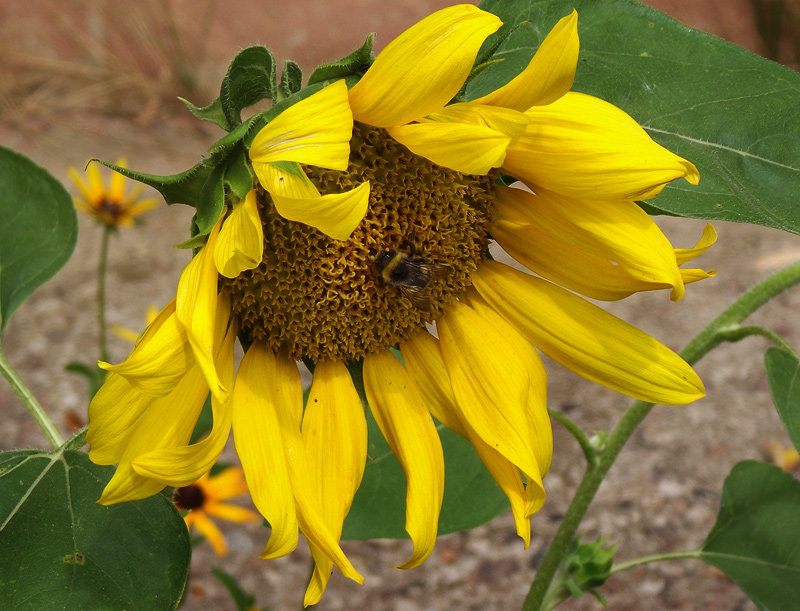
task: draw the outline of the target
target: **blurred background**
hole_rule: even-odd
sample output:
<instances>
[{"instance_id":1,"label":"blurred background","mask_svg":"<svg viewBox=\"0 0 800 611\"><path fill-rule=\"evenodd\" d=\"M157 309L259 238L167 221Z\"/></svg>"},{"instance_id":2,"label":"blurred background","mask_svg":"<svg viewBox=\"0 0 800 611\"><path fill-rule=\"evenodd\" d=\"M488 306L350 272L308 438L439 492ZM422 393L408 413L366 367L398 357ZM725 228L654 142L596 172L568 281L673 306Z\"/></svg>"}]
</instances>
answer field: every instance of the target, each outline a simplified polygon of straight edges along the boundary
<instances>
[{"instance_id":1,"label":"blurred background","mask_svg":"<svg viewBox=\"0 0 800 611\"><path fill-rule=\"evenodd\" d=\"M454 3L443 0L242 1L198 0L37 0L0 0L0 144L29 156L67 184L67 167L82 169L90 157L112 160L124 155L136 170L161 174L182 171L197 162L220 131L193 118L177 98L182 97L202 106L214 99L229 61L242 47L263 43L274 52L279 66L287 59L297 60L306 75L316 64L340 58L361 45L369 32L377 32L376 51L404 29L434 10ZM767 443L789 444L770 403L763 371L761 339L717 349L697 366L709 396L689 407L656 409L633 439L605 483L583 526L588 538L607 537L620 543L619 558L697 547L714 521L722 480L736 461L746 458L768 459ZM404 572L389 568L408 557L408 541L345 542L345 550L367 579L361 587L334 575L319 609L504 609L519 608L545 543L553 533L580 477L583 458L573 441L556 426L555 459L547 482L549 501L535 518L532 548L523 551L507 514L476 531L443 536L425 568ZM13 315L2 343L8 358L65 433L86 423L86 382L62 368L70 360L92 361L98 355L94 306L96 265L102 230L82 216L78 245L71 261ZM608 308L677 349L750 285L800 256L797 237L762 228L716 223L721 240L699 263L718 270L717 278L691 287L682 303L672 304L665 295L641 295ZM174 296L178 276L189 255L172 247L187 236L191 208L164 206L145 215L143 228L124 229L112 240L108 274L108 323L140 329L150 303L161 307ZM210 567L222 566L255 595L260 608L299 609L310 563L306 549L275 562L256 558L267 537L259 526L226 529L231 554L218 559L206 544L196 550L185 608L233 609L221 585L210 574ZM647 3L688 24L797 69L800 56L800 0L653 0ZM683 561L640 568L610 579L603 591L612 609L749 609L754 607L721 573L698 562ZM583 381L548 363L551 406L565 410L588 431L611 427L628 401ZM46 440L10 390L0 383L0 449L47 446ZM775 300L757 316L796 347L800 344L799 295L791 293ZM695 244L704 223L667 218L659 222L677 247ZM130 347L124 340L111 337L112 361L122 360ZM600 609L598 601L586 597L563 606L567 609Z\"/></svg>"}]
</instances>

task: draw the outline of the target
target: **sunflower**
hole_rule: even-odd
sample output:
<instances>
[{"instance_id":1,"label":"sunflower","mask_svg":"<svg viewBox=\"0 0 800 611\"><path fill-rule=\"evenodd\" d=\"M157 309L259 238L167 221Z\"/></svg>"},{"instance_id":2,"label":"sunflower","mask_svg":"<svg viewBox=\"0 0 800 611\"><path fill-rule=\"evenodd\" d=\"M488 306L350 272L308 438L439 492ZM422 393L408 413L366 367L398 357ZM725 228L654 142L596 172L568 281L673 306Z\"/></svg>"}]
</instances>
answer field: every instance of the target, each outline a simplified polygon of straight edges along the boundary
<instances>
[{"instance_id":1,"label":"sunflower","mask_svg":"<svg viewBox=\"0 0 800 611\"><path fill-rule=\"evenodd\" d=\"M187 512L183 520L190 531L195 526L210 544L217 555L226 555L228 550L223 534L210 518L215 517L237 523L254 522L260 521L259 516L249 509L221 502L248 492L243 472L240 467L230 467L215 475L205 474L192 484L175 489L172 499L178 509Z\"/></svg>"},{"instance_id":2,"label":"sunflower","mask_svg":"<svg viewBox=\"0 0 800 611\"><path fill-rule=\"evenodd\" d=\"M531 516L545 500L543 481L552 458L552 437L546 404L546 376L539 351L585 377L630 396L665 404L683 404L704 396L703 384L687 363L661 343L583 298L617 300L639 291L669 288L673 300L682 298L687 283L709 277L712 272L678 267L706 250L716 238L710 225L694 249L675 249L634 200L652 197L675 178L698 182L696 167L652 141L629 115L600 99L570 91L578 58L577 13L559 20L526 68L506 85L476 100L455 103L484 40L502 25L498 18L471 5L457 5L429 15L389 44L352 89L339 79L282 111L257 134L249 150L255 188L223 213L179 279L176 299L157 316L123 364L100 364L110 375L90 406L90 457L98 463L119 465L99 502L112 503L149 496L164 487L191 483L215 462L231 430L254 504L272 527L262 558L280 557L294 549L302 529L316 563L304 604L319 601L333 566L360 583L363 579L342 552L337 539L366 465L367 431L364 411L354 379L361 380L371 413L407 476L406 525L414 550L400 569L419 566L433 551L444 486L444 462L434 418L469 440L510 502L517 532L528 546ZM207 392L211 391L214 425L206 439L187 445ZM487 256L492 240L530 271L523 271ZM314 371L310 393L304 406L298 363L301 359ZM236 336L243 338L244 355L235 373L233 347Z\"/></svg>"},{"instance_id":3,"label":"sunflower","mask_svg":"<svg viewBox=\"0 0 800 611\"><path fill-rule=\"evenodd\" d=\"M82 197L73 197L75 208L87 214L100 224L110 228L129 227L133 225L137 217L159 205L159 201L154 198L139 199L145 185L138 185L130 192L126 194L126 177L114 171L110 176L107 187L104 182L97 163L90 161L86 169L86 182L75 168L69 167L68 172L70 178L78 189ZM117 166L126 167L127 162L123 157L116 161Z\"/></svg>"}]
</instances>

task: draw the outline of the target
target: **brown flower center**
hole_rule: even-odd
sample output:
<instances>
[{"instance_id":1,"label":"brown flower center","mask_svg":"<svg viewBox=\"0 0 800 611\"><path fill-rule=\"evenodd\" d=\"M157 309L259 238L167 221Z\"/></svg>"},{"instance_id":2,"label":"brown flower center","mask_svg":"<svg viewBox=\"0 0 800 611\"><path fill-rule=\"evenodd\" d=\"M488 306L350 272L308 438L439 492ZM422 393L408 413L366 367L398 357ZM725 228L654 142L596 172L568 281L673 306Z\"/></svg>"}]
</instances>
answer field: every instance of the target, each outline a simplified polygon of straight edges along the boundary
<instances>
[{"instance_id":1,"label":"brown flower center","mask_svg":"<svg viewBox=\"0 0 800 611\"><path fill-rule=\"evenodd\" d=\"M443 313L449 303L470 285L470 276L487 253L489 224L493 211L491 177L459 174L413 154L381 130L356 123L351 142L350 165L345 173L309 167L304 169L322 193L343 192L370 180L369 211L348 240L337 241L309 226L280 217L267 193L259 191L258 204L264 230L265 245L262 265L222 282L231 295L234 315L239 319L240 328L253 341L265 341L274 352L285 350L294 358L351 360L394 346Z\"/></svg>"}]
</instances>

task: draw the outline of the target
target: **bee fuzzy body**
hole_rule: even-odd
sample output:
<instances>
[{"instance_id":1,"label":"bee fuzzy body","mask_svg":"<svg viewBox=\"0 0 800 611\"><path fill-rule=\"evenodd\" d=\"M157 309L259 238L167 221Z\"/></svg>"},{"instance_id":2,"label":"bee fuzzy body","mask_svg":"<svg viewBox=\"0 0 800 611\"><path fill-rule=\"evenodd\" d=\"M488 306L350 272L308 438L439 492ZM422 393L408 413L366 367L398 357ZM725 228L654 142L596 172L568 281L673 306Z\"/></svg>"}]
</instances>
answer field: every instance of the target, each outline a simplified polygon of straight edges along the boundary
<instances>
[{"instance_id":1,"label":"bee fuzzy body","mask_svg":"<svg viewBox=\"0 0 800 611\"><path fill-rule=\"evenodd\" d=\"M442 278L450 272L450 266L435 263L422 256L417 256L412 246L411 254L393 249L386 249L379 253L375 260L375 265L381 277L386 284L398 288L417 308L428 311L431 305L428 289L432 280Z\"/></svg>"}]
</instances>

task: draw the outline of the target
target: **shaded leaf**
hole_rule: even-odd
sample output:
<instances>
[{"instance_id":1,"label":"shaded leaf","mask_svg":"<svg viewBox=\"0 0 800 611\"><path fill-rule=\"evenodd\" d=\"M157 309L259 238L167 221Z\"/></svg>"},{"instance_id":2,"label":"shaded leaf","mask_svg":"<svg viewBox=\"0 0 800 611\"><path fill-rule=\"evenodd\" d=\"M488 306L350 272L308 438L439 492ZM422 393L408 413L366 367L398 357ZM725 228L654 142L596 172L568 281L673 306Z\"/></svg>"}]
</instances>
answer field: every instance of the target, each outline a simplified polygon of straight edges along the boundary
<instances>
[{"instance_id":1,"label":"shaded leaf","mask_svg":"<svg viewBox=\"0 0 800 611\"><path fill-rule=\"evenodd\" d=\"M66 263L73 251L77 237L77 219L71 196L51 174L22 155L0 146L0 263L0 335L14 310L36 289L51 277Z\"/></svg>"},{"instance_id":2,"label":"shaded leaf","mask_svg":"<svg viewBox=\"0 0 800 611\"><path fill-rule=\"evenodd\" d=\"M300 91L302 84L302 71L299 65L291 60L287 60L284 65L279 87L280 92L282 97L287 97Z\"/></svg>"},{"instance_id":3,"label":"shaded leaf","mask_svg":"<svg viewBox=\"0 0 800 611\"><path fill-rule=\"evenodd\" d=\"M722 493L720 510L715 524L702 546L698 557L726 573L751 599L760 609L795 609L800 596L800 519L800 482L777 467L754 461L742 461L735 466L725 481Z\"/></svg>"},{"instance_id":4,"label":"shaded leaf","mask_svg":"<svg viewBox=\"0 0 800 611\"><path fill-rule=\"evenodd\" d=\"M558 19L578 9L581 50L574 89L606 99L631 114L657 142L694 162L700 170L701 184L696 188L681 180L670 184L659 197L648 202L656 208L683 216L754 223L800 233L800 208L797 204L800 174L800 75L718 38L690 28L657 11L632 0L531 0L515 2L485 0L480 7L497 14L506 24L496 37L514 24L529 20L503 42L494 56L505 61L488 67L467 87L467 99L473 99L507 82L525 66L538 45ZM489 48L495 38L490 37L484 48Z\"/></svg>"},{"instance_id":5,"label":"shaded leaf","mask_svg":"<svg viewBox=\"0 0 800 611\"><path fill-rule=\"evenodd\" d=\"M115 469L94 465L83 452L62 449L51 453L30 450L0 453L0 565L0 608L61 609L173 609L177 607L186 583L191 553L188 532L176 509L166 497L159 494L144 500L105 507L95 503Z\"/></svg>"},{"instance_id":6,"label":"shaded leaf","mask_svg":"<svg viewBox=\"0 0 800 611\"><path fill-rule=\"evenodd\" d=\"M204 107L200 107L196 106L187 100L179 97L180 100L184 103L194 116L202 120L208 121L213 123L227 131L229 128L228 120L223 112L221 103L219 97L210 104Z\"/></svg>"},{"instance_id":7,"label":"shaded leaf","mask_svg":"<svg viewBox=\"0 0 800 611\"><path fill-rule=\"evenodd\" d=\"M253 46L244 49L237 54L231 62L226 75L222 81L219 100L224 114L228 122L228 131L241 123L241 110L264 99L275 100L277 96L276 73L276 64L273 55L265 46Z\"/></svg>"},{"instance_id":8,"label":"shaded leaf","mask_svg":"<svg viewBox=\"0 0 800 611\"><path fill-rule=\"evenodd\" d=\"M800 362L796 355L775 347L771 347L766 351L765 362L769 387L772 399L792 443L796 449L800 450Z\"/></svg>"}]
</instances>

